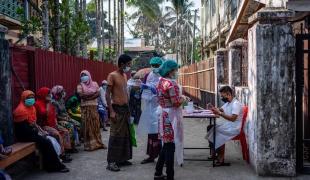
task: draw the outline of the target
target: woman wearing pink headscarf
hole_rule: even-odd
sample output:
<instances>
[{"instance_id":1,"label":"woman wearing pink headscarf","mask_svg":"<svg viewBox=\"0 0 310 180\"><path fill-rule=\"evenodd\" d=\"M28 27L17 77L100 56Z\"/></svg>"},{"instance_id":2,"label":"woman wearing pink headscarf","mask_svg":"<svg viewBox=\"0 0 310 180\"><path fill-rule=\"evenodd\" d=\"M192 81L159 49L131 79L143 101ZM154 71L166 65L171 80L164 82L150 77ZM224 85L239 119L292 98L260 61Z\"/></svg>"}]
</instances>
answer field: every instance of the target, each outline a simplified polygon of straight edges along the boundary
<instances>
[{"instance_id":1,"label":"woman wearing pink headscarf","mask_svg":"<svg viewBox=\"0 0 310 180\"><path fill-rule=\"evenodd\" d=\"M99 96L99 87L97 83L93 81L89 72L85 70L83 70L80 75L80 83L77 87L77 91L79 95L81 98L81 113L82 125L84 141L84 150L88 151L92 151L97 149L106 148L106 147L102 142L100 131L100 124L99 115L97 111L97 106L98 104L97 99Z\"/></svg>"}]
</instances>

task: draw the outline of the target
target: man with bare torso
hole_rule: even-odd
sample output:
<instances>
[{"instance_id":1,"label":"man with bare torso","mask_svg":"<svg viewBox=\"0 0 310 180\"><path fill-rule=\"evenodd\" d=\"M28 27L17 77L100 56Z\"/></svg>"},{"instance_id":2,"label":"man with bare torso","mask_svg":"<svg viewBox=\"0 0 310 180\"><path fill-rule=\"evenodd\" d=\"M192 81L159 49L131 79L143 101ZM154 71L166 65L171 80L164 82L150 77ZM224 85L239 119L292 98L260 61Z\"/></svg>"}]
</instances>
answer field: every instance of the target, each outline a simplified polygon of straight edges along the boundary
<instances>
[{"instance_id":1,"label":"man with bare torso","mask_svg":"<svg viewBox=\"0 0 310 180\"><path fill-rule=\"evenodd\" d=\"M128 104L127 83L127 77L125 73L130 72L131 62L132 60L130 56L124 54L119 57L118 64L118 70L115 71L109 74L107 81L108 81L108 87L106 95L107 102L110 114L111 125L109 142L107 159L108 163L107 169L111 171L119 171L121 166L132 165L132 163L128 161L132 158L132 144L131 146L129 127L130 113Z\"/></svg>"}]
</instances>

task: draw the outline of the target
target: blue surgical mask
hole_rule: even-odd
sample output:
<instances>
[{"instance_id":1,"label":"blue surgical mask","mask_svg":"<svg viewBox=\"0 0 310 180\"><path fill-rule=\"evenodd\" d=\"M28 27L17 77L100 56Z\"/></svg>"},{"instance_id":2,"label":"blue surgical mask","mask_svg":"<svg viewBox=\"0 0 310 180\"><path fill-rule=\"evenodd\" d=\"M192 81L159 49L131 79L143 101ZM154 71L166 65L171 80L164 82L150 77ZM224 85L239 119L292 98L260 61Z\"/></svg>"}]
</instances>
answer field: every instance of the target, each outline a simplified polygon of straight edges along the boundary
<instances>
[{"instance_id":1,"label":"blue surgical mask","mask_svg":"<svg viewBox=\"0 0 310 180\"><path fill-rule=\"evenodd\" d=\"M82 83L84 83L88 81L89 80L89 76L82 76L80 80L81 80Z\"/></svg>"},{"instance_id":2,"label":"blue surgical mask","mask_svg":"<svg viewBox=\"0 0 310 180\"><path fill-rule=\"evenodd\" d=\"M131 68L127 66L125 66L127 67L122 70L126 73L129 72Z\"/></svg>"},{"instance_id":3,"label":"blue surgical mask","mask_svg":"<svg viewBox=\"0 0 310 180\"><path fill-rule=\"evenodd\" d=\"M35 98L29 98L24 101L25 105L29 107L34 105L35 103Z\"/></svg>"},{"instance_id":4,"label":"blue surgical mask","mask_svg":"<svg viewBox=\"0 0 310 180\"><path fill-rule=\"evenodd\" d=\"M179 76L179 73L177 71L172 78L173 79L177 80Z\"/></svg>"},{"instance_id":5,"label":"blue surgical mask","mask_svg":"<svg viewBox=\"0 0 310 180\"><path fill-rule=\"evenodd\" d=\"M158 73L159 69L160 68L155 68L153 67L151 68L154 73Z\"/></svg>"}]
</instances>

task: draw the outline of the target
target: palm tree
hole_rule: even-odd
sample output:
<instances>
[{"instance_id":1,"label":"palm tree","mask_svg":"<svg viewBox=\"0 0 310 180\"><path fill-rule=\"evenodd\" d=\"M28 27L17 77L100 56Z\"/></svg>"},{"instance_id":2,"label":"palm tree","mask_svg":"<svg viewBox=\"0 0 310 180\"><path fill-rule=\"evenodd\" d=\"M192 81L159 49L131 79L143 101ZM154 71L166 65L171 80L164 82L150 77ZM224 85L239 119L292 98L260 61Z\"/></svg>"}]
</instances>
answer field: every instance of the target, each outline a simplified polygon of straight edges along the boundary
<instances>
[{"instance_id":1,"label":"palm tree","mask_svg":"<svg viewBox=\"0 0 310 180\"><path fill-rule=\"evenodd\" d=\"M104 8L103 3L104 5L104 0L100 0L101 4L101 15L102 19L101 24L102 27L101 28L102 45L103 53L102 59L105 60L105 52L104 54L105 50L105 36L104 32L105 26L105 15Z\"/></svg>"},{"instance_id":2,"label":"palm tree","mask_svg":"<svg viewBox=\"0 0 310 180\"><path fill-rule=\"evenodd\" d=\"M120 54L120 50L121 46L120 47L121 40L121 36L120 38L121 31L120 27L121 19L120 19L121 17L118 13L117 18L117 56L121 55ZM120 0L117 0L117 9L119 13L120 7Z\"/></svg>"},{"instance_id":3,"label":"palm tree","mask_svg":"<svg viewBox=\"0 0 310 180\"><path fill-rule=\"evenodd\" d=\"M69 47L70 49L70 20L71 16L70 18L70 14L69 1L71 0L62 0L62 4L61 4L63 8L63 14L64 12L63 18L65 30L64 28L64 47L63 51L67 54L70 54Z\"/></svg>"},{"instance_id":4,"label":"palm tree","mask_svg":"<svg viewBox=\"0 0 310 180\"><path fill-rule=\"evenodd\" d=\"M49 4L48 0L43 0L42 5L42 18L43 24L42 29L43 41L42 45L43 43L43 49L49 49Z\"/></svg>"},{"instance_id":5,"label":"palm tree","mask_svg":"<svg viewBox=\"0 0 310 180\"><path fill-rule=\"evenodd\" d=\"M82 50L82 56L85 58L87 58L88 54L87 56L87 40L85 36L84 35L81 46ZM82 16L84 21L86 21L86 0L83 0L81 6Z\"/></svg>"},{"instance_id":6,"label":"palm tree","mask_svg":"<svg viewBox=\"0 0 310 180\"><path fill-rule=\"evenodd\" d=\"M124 16L125 12L124 11L124 7L125 1L123 0L121 0L119 14L120 12L121 19L120 17L120 22L121 28L120 26L121 31L120 38L121 36L121 40L120 47L121 45L120 52L121 54L124 53Z\"/></svg>"},{"instance_id":7,"label":"palm tree","mask_svg":"<svg viewBox=\"0 0 310 180\"><path fill-rule=\"evenodd\" d=\"M102 59L102 53L103 55L102 46L102 40L101 36L102 34L101 30L102 26L101 13L101 0L95 0L96 8L96 29L97 43L98 59L100 62Z\"/></svg>"},{"instance_id":8,"label":"palm tree","mask_svg":"<svg viewBox=\"0 0 310 180\"><path fill-rule=\"evenodd\" d=\"M80 56L80 52L81 46L80 37L76 37L76 40L75 53L76 56ZM79 16L80 12L80 4L79 0L75 0L75 15L76 17Z\"/></svg>"},{"instance_id":9,"label":"palm tree","mask_svg":"<svg viewBox=\"0 0 310 180\"><path fill-rule=\"evenodd\" d=\"M140 32L145 40L147 45L149 45L150 41L155 41L156 48L160 47L159 46L159 41L160 27L162 24L162 10L161 10L159 5L164 1L162 0L129 0L127 1L129 6L134 6L138 8L138 10L129 17L129 20L135 20L135 31L136 31ZM137 34L136 32L133 33Z\"/></svg>"},{"instance_id":10,"label":"palm tree","mask_svg":"<svg viewBox=\"0 0 310 180\"><path fill-rule=\"evenodd\" d=\"M61 51L61 44L60 27L60 5L59 0L55 0L54 2L55 14L54 13L55 17L55 28L54 26L55 30L55 51Z\"/></svg>"},{"instance_id":11,"label":"palm tree","mask_svg":"<svg viewBox=\"0 0 310 180\"><path fill-rule=\"evenodd\" d=\"M114 29L113 34L114 48L114 52L117 52L117 43L118 45L117 38L118 34L117 33L117 19L116 14L118 2L118 0L114 0L113 2L114 6L114 10L113 23ZM116 57L113 57L113 58L116 63Z\"/></svg>"},{"instance_id":12,"label":"palm tree","mask_svg":"<svg viewBox=\"0 0 310 180\"><path fill-rule=\"evenodd\" d=\"M185 52L184 45L186 48L186 43L190 43L185 41L187 36L189 35L193 37L193 33L192 33L195 25L194 25L193 21L195 17L192 12L193 10L194 4L188 0L171 0L172 4L172 7L168 6L166 8L167 12L165 16L165 18L168 24L170 24L171 29L170 30L171 39L172 37L174 40L174 52L175 50L177 57L177 61L179 58L179 53L181 54L182 58L182 63L184 63L188 62L188 54L184 53ZM182 45L180 50L179 45ZM187 44L187 48L189 47ZM178 51L181 50L180 52Z\"/></svg>"},{"instance_id":13,"label":"palm tree","mask_svg":"<svg viewBox=\"0 0 310 180\"><path fill-rule=\"evenodd\" d=\"M108 0L108 20L110 26L111 24L111 0ZM111 48L111 31L109 31L109 44L108 49L110 52ZM109 53L108 58L109 61L111 61L111 53Z\"/></svg>"}]
</instances>

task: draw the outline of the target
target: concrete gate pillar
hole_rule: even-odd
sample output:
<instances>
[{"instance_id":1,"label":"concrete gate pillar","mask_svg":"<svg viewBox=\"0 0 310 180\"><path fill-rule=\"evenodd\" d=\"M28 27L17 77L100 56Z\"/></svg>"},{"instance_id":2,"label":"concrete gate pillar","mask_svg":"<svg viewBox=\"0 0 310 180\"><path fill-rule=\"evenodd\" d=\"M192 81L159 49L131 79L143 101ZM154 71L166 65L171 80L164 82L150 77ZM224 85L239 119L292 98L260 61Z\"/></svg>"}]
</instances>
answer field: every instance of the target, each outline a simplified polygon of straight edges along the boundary
<instances>
[{"instance_id":1,"label":"concrete gate pillar","mask_svg":"<svg viewBox=\"0 0 310 180\"><path fill-rule=\"evenodd\" d=\"M280 8L264 8L249 18L249 23L253 25L248 31L248 49L249 57L248 80L249 91L250 95L249 99L248 128L248 135L251 163L259 175L292 176L296 176L295 133L295 60L295 40L293 34L291 25L287 21L294 13Z\"/></svg>"},{"instance_id":2,"label":"concrete gate pillar","mask_svg":"<svg viewBox=\"0 0 310 180\"><path fill-rule=\"evenodd\" d=\"M4 36L7 31L7 28L1 25L0 26L0 80L1 84L0 89L0 132L5 142L5 145L9 145L13 143L13 136L12 115L12 111L11 80L11 71L9 55L9 45L8 41L4 39Z\"/></svg>"},{"instance_id":3,"label":"concrete gate pillar","mask_svg":"<svg viewBox=\"0 0 310 180\"><path fill-rule=\"evenodd\" d=\"M228 53L227 49L223 48L221 48L217 50L215 54L214 64L215 70L215 90L216 106L220 106L221 105L221 101L218 95L218 91L220 86L228 83L227 81L228 77L228 73L225 73L225 65L229 64L228 63Z\"/></svg>"},{"instance_id":4,"label":"concrete gate pillar","mask_svg":"<svg viewBox=\"0 0 310 180\"><path fill-rule=\"evenodd\" d=\"M229 43L228 60L228 69L229 85L232 87L238 86L242 86L242 63L248 61L247 56L247 41L243 39L238 39Z\"/></svg>"}]
</instances>

